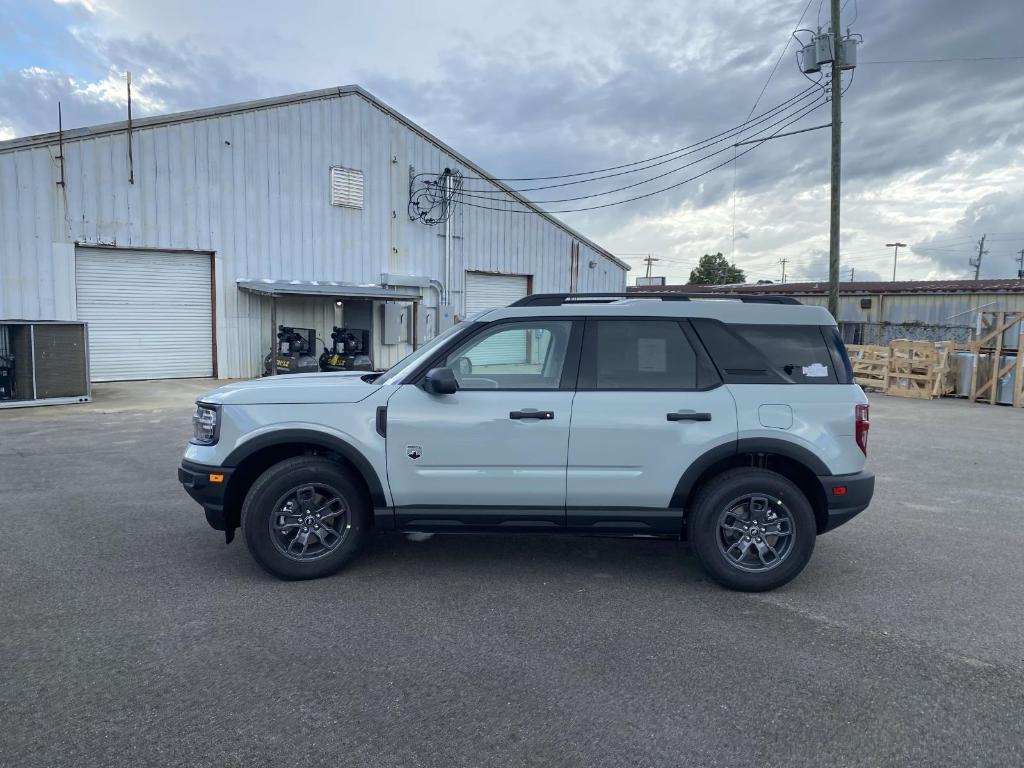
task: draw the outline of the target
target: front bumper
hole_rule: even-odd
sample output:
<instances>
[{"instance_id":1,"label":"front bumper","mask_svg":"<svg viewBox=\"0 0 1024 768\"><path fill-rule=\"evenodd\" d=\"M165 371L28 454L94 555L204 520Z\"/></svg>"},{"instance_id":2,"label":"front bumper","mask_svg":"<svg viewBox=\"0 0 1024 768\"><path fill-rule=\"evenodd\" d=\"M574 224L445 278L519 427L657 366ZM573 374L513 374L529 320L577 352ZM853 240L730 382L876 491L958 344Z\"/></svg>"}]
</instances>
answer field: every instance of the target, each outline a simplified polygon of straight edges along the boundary
<instances>
[{"instance_id":1,"label":"front bumper","mask_svg":"<svg viewBox=\"0 0 1024 768\"><path fill-rule=\"evenodd\" d=\"M873 494L875 481L874 474L870 472L860 472L854 474L844 475L819 476L818 480L822 485L826 502L827 518L822 532L829 531L847 522L869 506ZM844 491L836 491L845 487Z\"/></svg>"},{"instance_id":2,"label":"front bumper","mask_svg":"<svg viewBox=\"0 0 1024 768\"><path fill-rule=\"evenodd\" d=\"M209 525L217 530L228 531L224 510L227 486L233 469L199 464L185 460L178 470L178 478L189 495L203 507ZM215 481L219 475L220 481Z\"/></svg>"}]
</instances>

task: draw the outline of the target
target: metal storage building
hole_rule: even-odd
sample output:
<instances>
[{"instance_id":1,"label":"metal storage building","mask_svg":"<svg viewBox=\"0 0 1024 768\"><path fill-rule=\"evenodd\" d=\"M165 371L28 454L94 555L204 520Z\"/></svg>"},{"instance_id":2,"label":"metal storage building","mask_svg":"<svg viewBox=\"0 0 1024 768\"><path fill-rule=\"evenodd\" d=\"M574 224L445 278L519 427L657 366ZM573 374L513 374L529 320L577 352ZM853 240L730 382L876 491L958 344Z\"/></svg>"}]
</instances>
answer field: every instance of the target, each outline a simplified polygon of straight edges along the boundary
<instances>
[{"instance_id":1,"label":"metal storage building","mask_svg":"<svg viewBox=\"0 0 1024 768\"><path fill-rule=\"evenodd\" d=\"M263 356L272 348L272 322L314 329L327 339L334 324L371 328L374 366L388 367L438 330L452 313L462 316L530 292L624 290L627 265L579 233L514 194L466 158L358 86L346 86L252 102L29 137L0 142L0 319L88 321L92 380L203 376L248 377L260 374ZM442 225L428 226L407 214L413 173L441 174L448 167L505 200L492 210L455 204L447 239ZM440 302L447 273L452 275L447 308Z\"/></svg>"},{"instance_id":2,"label":"metal storage building","mask_svg":"<svg viewBox=\"0 0 1024 768\"><path fill-rule=\"evenodd\" d=\"M845 282L840 284L839 324L848 343L886 343L893 338L968 341L977 330L978 310L1024 312L1024 280L1014 279L990 280L938 280L883 282ZM699 292L791 295L806 304L828 306L828 282L801 282L799 283L712 286L674 285L655 287L631 287L629 291ZM1017 349L1019 329L1012 328L1005 333L1004 346Z\"/></svg>"}]
</instances>

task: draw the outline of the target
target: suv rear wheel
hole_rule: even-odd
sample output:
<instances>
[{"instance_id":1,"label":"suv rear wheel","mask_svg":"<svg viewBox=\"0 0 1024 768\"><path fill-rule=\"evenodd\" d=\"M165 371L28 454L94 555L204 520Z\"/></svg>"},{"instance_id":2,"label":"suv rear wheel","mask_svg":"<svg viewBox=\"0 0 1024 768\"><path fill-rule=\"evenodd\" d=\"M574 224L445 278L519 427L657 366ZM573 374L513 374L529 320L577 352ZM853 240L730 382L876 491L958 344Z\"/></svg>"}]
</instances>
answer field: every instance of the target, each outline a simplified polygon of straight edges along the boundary
<instances>
[{"instance_id":1,"label":"suv rear wheel","mask_svg":"<svg viewBox=\"0 0 1024 768\"><path fill-rule=\"evenodd\" d=\"M802 571L812 554L817 533L814 515L809 502L796 485L783 476L768 470L752 468L728 470L714 478L698 491L688 519L688 533L693 551L706 572L717 582L731 589L754 592L770 590L787 583Z\"/></svg>"},{"instance_id":2,"label":"suv rear wheel","mask_svg":"<svg viewBox=\"0 0 1024 768\"><path fill-rule=\"evenodd\" d=\"M357 554L365 539L368 521L368 502L359 485L353 482L345 469L334 462L320 457L294 457L268 468L249 489L241 511L241 525L247 546L255 560L271 574L289 580L317 578L336 573Z\"/></svg>"}]
</instances>

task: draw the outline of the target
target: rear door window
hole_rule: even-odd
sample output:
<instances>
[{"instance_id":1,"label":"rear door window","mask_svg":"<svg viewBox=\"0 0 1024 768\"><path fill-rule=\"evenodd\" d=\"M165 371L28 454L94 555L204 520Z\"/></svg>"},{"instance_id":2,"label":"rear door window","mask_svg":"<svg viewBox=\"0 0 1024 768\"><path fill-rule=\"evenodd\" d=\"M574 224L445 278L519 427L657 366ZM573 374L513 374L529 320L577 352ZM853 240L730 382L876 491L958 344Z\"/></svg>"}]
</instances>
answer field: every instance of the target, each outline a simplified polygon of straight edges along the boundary
<instances>
[{"instance_id":1,"label":"rear door window","mask_svg":"<svg viewBox=\"0 0 1024 768\"><path fill-rule=\"evenodd\" d=\"M676 320L632 319L594 319L588 320L579 385L579 389L616 390L690 390L710 387L717 383L717 377L703 354L698 354L682 323Z\"/></svg>"}]
</instances>

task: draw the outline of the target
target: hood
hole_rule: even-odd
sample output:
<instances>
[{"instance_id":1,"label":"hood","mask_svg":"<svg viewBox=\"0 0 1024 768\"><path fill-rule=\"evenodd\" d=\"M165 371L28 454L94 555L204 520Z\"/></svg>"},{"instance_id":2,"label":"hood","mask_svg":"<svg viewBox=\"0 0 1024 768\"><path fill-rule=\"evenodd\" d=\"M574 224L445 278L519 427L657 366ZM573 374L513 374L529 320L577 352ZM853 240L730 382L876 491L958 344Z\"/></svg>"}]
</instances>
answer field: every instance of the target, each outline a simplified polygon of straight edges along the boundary
<instances>
[{"instance_id":1,"label":"hood","mask_svg":"<svg viewBox=\"0 0 1024 768\"><path fill-rule=\"evenodd\" d=\"M359 402L378 390L380 385L364 382L361 377L367 372L327 372L325 373L289 374L269 376L258 379L227 384L200 397L198 401L225 405L349 403Z\"/></svg>"}]
</instances>

